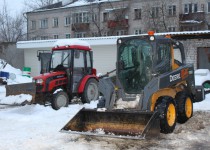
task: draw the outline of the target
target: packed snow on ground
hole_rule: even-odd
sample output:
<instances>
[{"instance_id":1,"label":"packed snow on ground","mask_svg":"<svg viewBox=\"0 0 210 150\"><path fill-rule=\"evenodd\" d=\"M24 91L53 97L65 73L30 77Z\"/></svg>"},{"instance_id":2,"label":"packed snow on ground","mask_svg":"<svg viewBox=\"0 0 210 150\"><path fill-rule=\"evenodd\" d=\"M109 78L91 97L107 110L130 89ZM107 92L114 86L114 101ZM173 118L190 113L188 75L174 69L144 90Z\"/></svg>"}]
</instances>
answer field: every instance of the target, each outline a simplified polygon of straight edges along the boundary
<instances>
[{"instance_id":1,"label":"packed snow on ground","mask_svg":"<svg viewBox=\"0 0 210 150\"><path fill-rule=\"evenodd\" d=\"M0 105L0 142L1 140L0 150L63 150L71 149L80 150L111 150L109 149L117 150L128 149L132 150L145 149L157 150L168 149L176 149L180 150L185 149L210 149L210 94L207 94L205 100L194 104L194 115L184 124L177 124L173 133L169 134L162 134L157 138L155 137L149 140L137 140L109 138L105 137L84 136L60 132L61 129L82 107L94 109L99 101L93 101L89 104L72 104L57 111L52 109L51 106L36 105L14 106L10 106ZM1 90L1 100L12 99L16 100L29 98L29 95L20 95L13 97L12 96L6 97L3 95L6 91Z\"/></svg>"},{"instance_id":2,"label":"packed snow on ground","mask_svg":"<svg viewBox=\"0 0 210 150\"><path fill-rule=\"evenodd\" d=\"M28 83L32 82L32 77L23 76L23 72L19 69L13 67L5 61L0 59L0 71L4 72L8 72L9 74L9 78L7 79L3 78L7 83L9 85L15 84ZM30 101L32 100L32 96L31 95L23 94L14 96L10 96L6 97L6 89L4 85L0 85L0 104L20 104L25 101Z\"/></svg>"}]
</instances>

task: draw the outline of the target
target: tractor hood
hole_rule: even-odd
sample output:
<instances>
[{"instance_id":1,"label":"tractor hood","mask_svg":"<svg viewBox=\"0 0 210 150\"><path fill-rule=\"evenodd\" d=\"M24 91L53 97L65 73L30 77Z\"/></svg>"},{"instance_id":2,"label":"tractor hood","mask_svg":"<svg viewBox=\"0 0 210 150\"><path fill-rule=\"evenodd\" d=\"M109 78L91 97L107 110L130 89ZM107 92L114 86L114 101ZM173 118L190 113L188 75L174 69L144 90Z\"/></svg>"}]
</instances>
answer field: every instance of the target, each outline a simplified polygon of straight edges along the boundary
<instances>
[{"instance_id":1,"label":"tractor hood","mask_svg":"<svg viewBox=\"0 0 210 150\"><path fill-rule=\"evenodd\" d=\"M33 78L35 80L40 79L45 80L51 77L60 78L66 77L65 76L66 73L63 71L57 71L59 72L55 72L45 73L40 75Z\"/></svg>"}]
</instances>

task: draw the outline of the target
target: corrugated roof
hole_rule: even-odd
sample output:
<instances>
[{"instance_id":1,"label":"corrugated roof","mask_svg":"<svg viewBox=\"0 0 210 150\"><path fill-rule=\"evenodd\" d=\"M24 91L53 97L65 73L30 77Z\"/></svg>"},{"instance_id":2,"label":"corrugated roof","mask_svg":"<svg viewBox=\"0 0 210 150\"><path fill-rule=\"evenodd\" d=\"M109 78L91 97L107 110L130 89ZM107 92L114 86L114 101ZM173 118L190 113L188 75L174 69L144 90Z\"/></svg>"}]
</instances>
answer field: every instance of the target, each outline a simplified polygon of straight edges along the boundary
<instances>
[{"instance_id":1,"label":"corrugated roof","mask_svg":"<svg viewBox=\"0 0 210 150\"><path fill-rule=\"evenodd\" d=\"M92 46L108 45L112 45L116 44L117 39L123 37L135 36L139 36L148 35L146 34L141 34L139 35L134 35L116 36L98 37L80 38L77 39L82 40L89 42L88 43ZM186 39L196 38L201 38L205 36L203 35L208 35L209 40L210 38L210 30L206 30L204 31L194 31L176 32L171 32L159 33L155 33L155 35L171 35L173 38L180 39L181 36L181 40L182 39L186 37ZM41 48L49 48L53 47L53 45L57 40L57 39L54 39L50 40L45 40L27 41L21 41L17 42L17 48L20 49L24 49ZM63 40L61 39L59 39L59 40Z\"/></svg>"}]
</instances>

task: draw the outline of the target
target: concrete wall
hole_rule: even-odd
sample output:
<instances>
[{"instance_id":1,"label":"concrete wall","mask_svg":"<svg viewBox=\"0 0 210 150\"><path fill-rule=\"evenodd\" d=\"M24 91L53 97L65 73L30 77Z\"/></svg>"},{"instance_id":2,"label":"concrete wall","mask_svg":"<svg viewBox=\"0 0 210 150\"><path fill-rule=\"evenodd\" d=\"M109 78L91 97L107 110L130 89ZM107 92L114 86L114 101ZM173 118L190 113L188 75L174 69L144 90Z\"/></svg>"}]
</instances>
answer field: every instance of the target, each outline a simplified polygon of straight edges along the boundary
<instances>
[{"instance_id":1,"label":"concrete wall","mask_svg":"<svg viewBox=\"0 0 210 150\"><path fill-rule=\"evenodd\" d=\"M187 39L189 40L180 41L183 43L185 50L186 59L187 63L189 63L194 64L194 68L197 69L197 54L198 48L209 47L210 47L210 40L208 39Z\"/></svg>"},{"instance_id":2,"label":"concrete wall","mask_svg":"<svg viewBox=\"0 0 210 150\"><path fill-rule=\"evenodd\" d=\"M0 43L0 59L3 59L8 63L14 67L22 70L23 66L24 66L24 51L20 49L17 49L16 47L16 43L10 42L3 42L5 43Z\"/></svg>"},{"instance_id":3,"label":"concrete wall","mask_svg":"<svg viewBox=\"0 0 210 150\"><path fill-rule=\"evenodd\" d=\"M52 50L49 48L43 48L41 49L30 49L24 50L24 54L26 55L24 55L25 67L31 67L31 75L32 77L36 76L40 74L41 66L39 59L38 61L37 52L40 50Z\"/></svg>"},{"instance_id":4,"label":"concrete wall","mask_svg":"<svg viewBox=\"0 0 210 150\"><path fill-rule=\"evenodd\" d=\"M109 45L105 46L94 46L92 47L93 51L93 66L97 69L97 73L101 73L104 74L115 69L116 67L116 57L117 49L116 45Z\"/></svg>"},{"instance_id":5,"label":"concrete wall","mask_svg":"<svg viewBox=\"0 0 210 150\"><path fill-rule=\"evenodd\" d=\"M101 73L104 74L110 71L115 69L116 59L116 51L117 49L115 45L103 45L99 46L92 46L93 54L93 67L97 69L97 73ZM38 62L37 51L40 50L52 50L49 48L44 48L40 49L28 49L24 50L25 55L24 59L26 68L27 67L31 67L31 74L32 76L36 76L40 74L40 72L41 66L39 60Z\"/></svg>"}]
</instances>

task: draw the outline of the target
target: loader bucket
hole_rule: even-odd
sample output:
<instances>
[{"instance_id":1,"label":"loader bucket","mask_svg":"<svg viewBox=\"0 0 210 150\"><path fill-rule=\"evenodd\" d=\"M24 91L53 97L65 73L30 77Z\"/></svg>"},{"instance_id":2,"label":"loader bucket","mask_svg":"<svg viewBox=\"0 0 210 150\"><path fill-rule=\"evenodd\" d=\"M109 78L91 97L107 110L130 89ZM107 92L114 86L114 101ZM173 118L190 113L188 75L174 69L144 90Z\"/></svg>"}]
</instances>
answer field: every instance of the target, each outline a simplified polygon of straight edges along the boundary
<instances>
[{"instance_id":1,"label":"loader bucket","mask_svg":"<svg viewBox=\"0 0 210 150\"><path fill-rule=\"evenodd\" d=\"M108 111L99 111L92 109L84 109L84 108L78 112L61 130L61 132L65 132L69 133L78 134L89 135L104 136L120 138L139 139L149 138L158 136L160 132L159 121L159 113L157 112L146 112L118 110Z\"/></svg>"},{"instance_id":2,"label":"loader bucket","mask_svg":"<svg viewBox=\"0 0 210 150\"><path fill-rule=\"evenodd\" d=\"M6 96L14 95L25 94L30 94L32 96L32 100L31 102L32 104L35 100L36 88L35 83L21 83L23 84L18 84L8 85L4 86L6 87Z\"/></svg>"}]
</instances>

